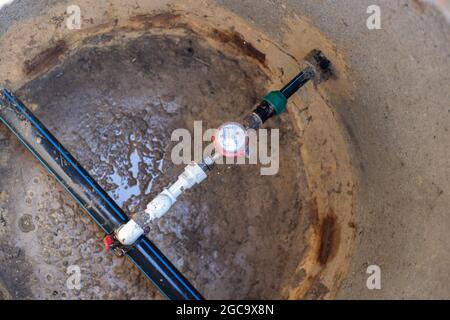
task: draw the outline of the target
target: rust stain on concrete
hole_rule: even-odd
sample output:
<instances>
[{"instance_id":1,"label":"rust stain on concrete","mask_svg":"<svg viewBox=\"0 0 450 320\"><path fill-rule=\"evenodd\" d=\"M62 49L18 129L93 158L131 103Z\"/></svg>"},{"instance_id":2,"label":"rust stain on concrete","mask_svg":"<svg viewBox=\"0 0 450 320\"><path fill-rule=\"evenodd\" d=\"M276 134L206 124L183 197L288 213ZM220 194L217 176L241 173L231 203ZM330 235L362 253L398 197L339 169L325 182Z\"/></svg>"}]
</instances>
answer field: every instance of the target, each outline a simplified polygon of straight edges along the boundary
<instances>
[{"instance_id":1,"label":"rust stain on concrete","mask_svg":"<svg viewBox=\"0 0 450 320\"><path fill-rule=\"evenodd\" d=\"M24 62L24 72L27 76L30 75L34 75L46 70L58 63L60 56L68 49L66 41L62 40L58 40L54 45L42 51L38 54L32 58Z\"/></svg>"},{"instance_id":2,"label":"rust stain on concrete","mask_svg":"<svg viewBox=\"0 0 450 320\"><path fill-rule=\"evenodd\" d=\"M265 64L266 56L264 53L255 48L253 44L246 40L240 33L236 32L222 31L223 30L214 29L211 34L210 37L222 43L227 44L231 44L238 49L245 55L249 57L253 58L260 62L261 64Z\"/></svg>"},{"instance_id":3,"label":"rust stain on concrete","mask_svg":"<svg viewBox=\"0 0 450 320\"><path fill-rule=\"evenodd\" d=\"M322 265L326 265L329 260L335 255L339 246L339 234L338 225L334 213L330 211L326 217L322 220L320 228L320 245L317 257L318 262Z\"/></svg>"}]
</instances>

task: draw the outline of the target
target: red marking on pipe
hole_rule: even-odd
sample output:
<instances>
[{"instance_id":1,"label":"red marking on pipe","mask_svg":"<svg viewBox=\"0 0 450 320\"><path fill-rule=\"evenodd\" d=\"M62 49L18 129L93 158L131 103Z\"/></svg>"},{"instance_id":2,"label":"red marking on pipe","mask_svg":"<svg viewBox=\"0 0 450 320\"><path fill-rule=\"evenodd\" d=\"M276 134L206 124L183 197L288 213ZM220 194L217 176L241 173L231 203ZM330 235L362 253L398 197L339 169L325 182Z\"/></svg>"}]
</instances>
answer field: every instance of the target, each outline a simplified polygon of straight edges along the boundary
<instances>
[{"instance_id":1,"label":"red marking on pipe","mask_svg":"<svg viewBox=\"0 0 450 320\"><path fill-rule=\"evenodd\" d=\"M107 235L103 240L103 242L105 246L107 253L114 242L113 238L109 235Z\"/></svg>"}]
</instances>

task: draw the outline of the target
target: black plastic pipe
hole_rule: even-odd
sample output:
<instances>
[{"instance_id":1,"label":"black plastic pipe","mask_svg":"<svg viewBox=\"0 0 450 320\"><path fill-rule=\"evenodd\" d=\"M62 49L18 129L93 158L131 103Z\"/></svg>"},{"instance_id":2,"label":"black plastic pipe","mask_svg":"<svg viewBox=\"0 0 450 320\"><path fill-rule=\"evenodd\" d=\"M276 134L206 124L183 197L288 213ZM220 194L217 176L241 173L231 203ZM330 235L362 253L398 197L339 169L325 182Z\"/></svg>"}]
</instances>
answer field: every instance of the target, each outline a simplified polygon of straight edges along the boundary
<instances>
[{"instance_id":1,"label":"black plastic pipe","mask_svg":"<svg viewBox=\"0 0 450 320\"><path fill-rule=\"evenodd\" d=\"M287 84L279 91L286 97L284 98L288 99L296 92L302 87L310 80L314 77L314 71L312 67L307 67L298 74Z\"/></svg>"},{"instance_id":2,"label":"black plastic pipe","mask_svg":"<svg viewBox=\"0 0 450 320\"><path fill-rule=\"evenodd\" d=\"M95 181L88 173L33 114L29 109L8 90L2 89L0 93L0 120L41 163L45 168L67 191L104 231L108 235L121 225L130 220L121 209ZM127 249L126 254L138 267L159 289L168 299L179 300L199 300L203 299L199 293L160 251L150 240L143 235L133 246Z\"/></svg>"}]
</instances>

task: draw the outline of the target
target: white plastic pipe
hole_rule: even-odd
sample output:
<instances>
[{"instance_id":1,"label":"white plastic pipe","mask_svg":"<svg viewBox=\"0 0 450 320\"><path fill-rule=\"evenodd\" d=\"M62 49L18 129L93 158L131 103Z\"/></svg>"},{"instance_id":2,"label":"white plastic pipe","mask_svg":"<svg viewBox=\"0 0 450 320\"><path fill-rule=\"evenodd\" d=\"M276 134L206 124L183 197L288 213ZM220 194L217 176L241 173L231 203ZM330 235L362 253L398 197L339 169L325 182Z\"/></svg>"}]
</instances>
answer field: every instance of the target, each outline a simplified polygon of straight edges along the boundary
<instances>
[{"instance_id":1,"label":"white plastic pipe","mask_svg":"<svg viewBox=\"0 0 450 320\"><path fill-rule=\"evenodd\" d=\"M193 162L187 166L182 174L178 178L176 182L168 188L164 189L155 199L148 204L145 212L148 216L144 223L145 224L149 223L154 219L162 217L170 208L175 202L178 196L179 196L187 190L191 188L195 185L201 183L207 176L205 172L197 163Z\"/></svg>"},{"instance_id":2,"label":"white plastic pipe","mask_svg":"<svg viewBox=\"0 0 450 320\"><path fill-rule=\"evenodd\" d=\"M135 220L132 219L116 231L116 238L124 245L132 245L140 236L144 234L144 227L153 220L162 217L169 210L176 201L177 197L195 185L201 183L207 176L204 170L196 163L192 162L185 169L182 174L178 177L177 181L168 188L164 189L159 195L148 204L144 214Z\"/></svg>"}]
</instances>

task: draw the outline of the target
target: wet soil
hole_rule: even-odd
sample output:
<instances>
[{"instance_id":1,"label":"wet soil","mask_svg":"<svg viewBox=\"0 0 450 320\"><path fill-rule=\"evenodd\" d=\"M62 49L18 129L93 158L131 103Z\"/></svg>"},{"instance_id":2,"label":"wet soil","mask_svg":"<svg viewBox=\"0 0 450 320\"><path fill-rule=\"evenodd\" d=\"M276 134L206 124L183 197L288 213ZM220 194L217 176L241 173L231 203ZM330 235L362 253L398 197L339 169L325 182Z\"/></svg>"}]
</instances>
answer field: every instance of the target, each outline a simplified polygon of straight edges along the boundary
<instances>
[{"instance_id":1,"label":"wet soil","mask_svg":"<svg viewBox=\"0 0 450 320\"><path fill-rule=\"evenodd\" d=\"M226 121L242 119L267 90L268 80L257 61L243 57L232 57L212 47L194 34L175 36L142 35L136 38L129 38L120 33L112 33L107 36L86 41L86 46L73 53L58 67L24 86L18 93L42 121L129 215L140 210L183 170L183 165L174 165L170 159L172 131L177 128L193 129L193 120L203 120L203 128L214 128ZM204 183L181 198L167 215L152 225L149 236L199 290L208 298L283 298L282 286L291 282L305 249L304 233L311 223L307 204L308 190L300 153L299 135L289 117L281 117L270 123L269 127L280 128L280 169L276 176L261 176L259 165L219 166ZM29 281L0 272L0 292L18 298L162 298L148 281L127 259L120 259L104 252L102 245L103 233L9 133L1 126L0 140L6 151L0 160L1 190L6 190L1 205L0 243L2 247L1 267L7 259L19 273L28 275ZM77 264L81 270L81 289L69 289L66 284L68 278L67 267ZM10 259L5 256L9 252L18 258Z\"/></svg>"}]
</instances>

